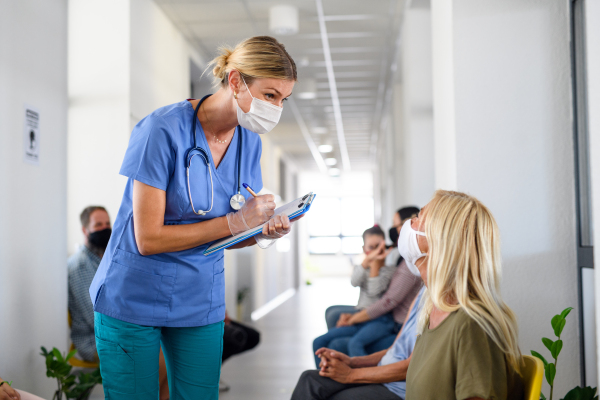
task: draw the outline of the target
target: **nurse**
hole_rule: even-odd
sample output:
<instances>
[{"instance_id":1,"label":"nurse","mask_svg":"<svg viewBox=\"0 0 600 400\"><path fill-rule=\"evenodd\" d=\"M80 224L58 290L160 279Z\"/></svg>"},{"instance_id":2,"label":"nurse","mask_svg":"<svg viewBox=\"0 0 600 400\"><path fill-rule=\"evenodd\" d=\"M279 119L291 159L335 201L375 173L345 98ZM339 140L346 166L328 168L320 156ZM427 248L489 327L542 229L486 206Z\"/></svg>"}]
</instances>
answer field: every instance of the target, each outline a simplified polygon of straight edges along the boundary
<instances>
[{"instance_id":1,"label":"nurse","mask_svg":"<svg viewBox=\"0 0 600 400\"><path fill-rule=\"evenodd\" d=\"M109 244L90 288L90 295L95 309L95 335L106 399L158 399L159 350L161 343L166 360L171 399L217 399L223 337L223 322L225 314L223 250L204 257L203 252L211 242L246 230L268 221L274 214L275 204L273 195L244 198L239 188L243 181L259 192L262 187L260 160L262 150L259 135L270 131L279 120L284 100L291 95L297 75L294 61L276 39L264 36L247 39L232 49L225 48L212 62L215 79L219 88L216 93L199 100L187 100L158 109L139 122L133 130L120 172L128 181ZM290 231L290 220L284 216L274 216L258 236L239 243L237 248L258 244L263 248Z\"/></svg>"}]
</instances>

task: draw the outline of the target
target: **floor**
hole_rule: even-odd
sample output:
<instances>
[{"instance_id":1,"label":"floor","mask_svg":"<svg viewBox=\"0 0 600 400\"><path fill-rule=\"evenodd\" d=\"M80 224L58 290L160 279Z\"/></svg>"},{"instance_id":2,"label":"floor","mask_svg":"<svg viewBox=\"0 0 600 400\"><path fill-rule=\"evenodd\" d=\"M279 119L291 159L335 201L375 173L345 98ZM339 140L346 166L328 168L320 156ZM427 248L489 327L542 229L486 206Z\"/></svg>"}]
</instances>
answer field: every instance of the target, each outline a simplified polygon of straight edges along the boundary
<instances>
[{"instance_id":1,"label":"floor","mask_svg":"<svg viewBox=\"0 0 600 400\"><path fill-rule=\"evenodd\" d=\"M299 376L304 370L314 368L314 360L312 354L312 339L325 332L324 310L332 304L356 304L359 292L349 284L349 277L315 279L312 285L303 287L291 298L252 325L261 332L261 342L256 349L229 359L222 367L222 379L231 386L230 391L220 393L220 400L278 400L289 399ZM90 399L95 400L103 399L102 387L96 387Z\"/></svg>"}]
</instances>

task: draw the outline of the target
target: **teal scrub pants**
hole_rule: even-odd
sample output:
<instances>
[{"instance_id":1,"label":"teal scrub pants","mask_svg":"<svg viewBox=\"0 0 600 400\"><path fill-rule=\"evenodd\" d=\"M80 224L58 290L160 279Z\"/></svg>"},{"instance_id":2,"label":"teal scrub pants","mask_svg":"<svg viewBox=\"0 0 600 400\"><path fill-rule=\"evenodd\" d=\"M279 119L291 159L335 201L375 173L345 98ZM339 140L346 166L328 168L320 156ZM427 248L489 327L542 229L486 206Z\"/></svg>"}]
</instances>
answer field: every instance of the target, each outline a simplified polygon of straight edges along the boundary
<instances>
[{"instance_id":1,"label":"teal scrub pants","mask_svg":"<svg viewBox=\"0 0 600 400\"><path fill-rule=\"evenodd\" d=\"M180 328L143 326L123 321L95 312L95 331L96 345L100 363L105 399L157 400L159 396L159 351L162 344L166 363L171 400L218 399L222 352L224 323L220 322L200 327L188 327Z\"/></svg>"}]
</instances>

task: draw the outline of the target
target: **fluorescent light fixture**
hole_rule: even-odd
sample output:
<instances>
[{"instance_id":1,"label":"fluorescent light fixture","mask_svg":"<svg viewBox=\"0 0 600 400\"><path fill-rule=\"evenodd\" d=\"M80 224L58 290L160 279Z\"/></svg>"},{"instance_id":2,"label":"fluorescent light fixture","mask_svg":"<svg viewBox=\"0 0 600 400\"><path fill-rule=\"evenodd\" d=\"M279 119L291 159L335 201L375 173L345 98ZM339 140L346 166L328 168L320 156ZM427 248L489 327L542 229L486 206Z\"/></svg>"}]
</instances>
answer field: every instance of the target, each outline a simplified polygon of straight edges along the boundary
<instances>
[{"instance_id":1,"label":"fluorescent light fixture","mask_svg":"<svg viewBox=\"0 0 600 400\"><path fill-rule=\"evenodd\" d=\"M319 135L328 133L328 129L325 127L314 127L312 130L313 133Z\"/></svg>"},{"instance_id":2,"label":"fluorescent light fixture","mask_svg":"<svg viewBox=\"0 0 600 400\"><path fill-rule=\"evenodd\" d=\"M337 159L335 158L326 158L325 161L326 165L331 166L336 165L337 163Z\"/></svg>"},{"instance_id":3,"label":"fluorescent light fixture","mask_svg":"<svg viewBox=\"0 0 600 400\"><path fill-rule=\"evenodd\" d=\"M334 146L325 144L326 145L320 145L318 148L318 150L322 153L327 153L332 151Z\"/></svg>"},{"instance_id":4,"label":"fluorescent light fixture","mask_svg":"<svg viewBox=\"0 0 600 400\"><path fill-rule=\"evenodd\" d=\"M271 32L277 35L292 35L298 33L299 28L298 15L298 8L290 5L277 5L270 8L269 13L269 28Z\"/></svg>"},{"instance_id":5,"label":"fluorescent light fixture","mask_svg":"<svg viewBox=\"0 0 600 400\"><path fill-rule=\"evenodd\" d=\"M329 171L330 176L334 176L335 177L340 175L340 169L338 168L330 168Z\"/></svg>"}]
</instances>

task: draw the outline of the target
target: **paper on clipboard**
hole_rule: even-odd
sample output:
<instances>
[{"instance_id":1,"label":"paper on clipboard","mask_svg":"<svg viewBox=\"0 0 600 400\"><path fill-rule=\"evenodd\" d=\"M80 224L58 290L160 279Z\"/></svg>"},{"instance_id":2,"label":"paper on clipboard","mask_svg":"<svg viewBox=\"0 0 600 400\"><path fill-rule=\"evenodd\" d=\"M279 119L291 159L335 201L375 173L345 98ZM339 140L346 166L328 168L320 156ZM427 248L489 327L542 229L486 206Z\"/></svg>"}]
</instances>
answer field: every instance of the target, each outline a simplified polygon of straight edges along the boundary
<instances>
[{"instance_id":1,"label":"paper on clipboard","mask_svg":"<svg viewBox=\"0 0 600 400\"><path fill-rule=\"evenodd\" d=\"M317 196L312 191L306 195L278 208L274 212L274 216L277 215L286 214L290 220L303 214L309 210L313 200ZM229 247L235 244L261 233L265 223L249 230L216 242L206 249L203 254L206 256L215 252Z\"/></svg>"}]
</instances>

